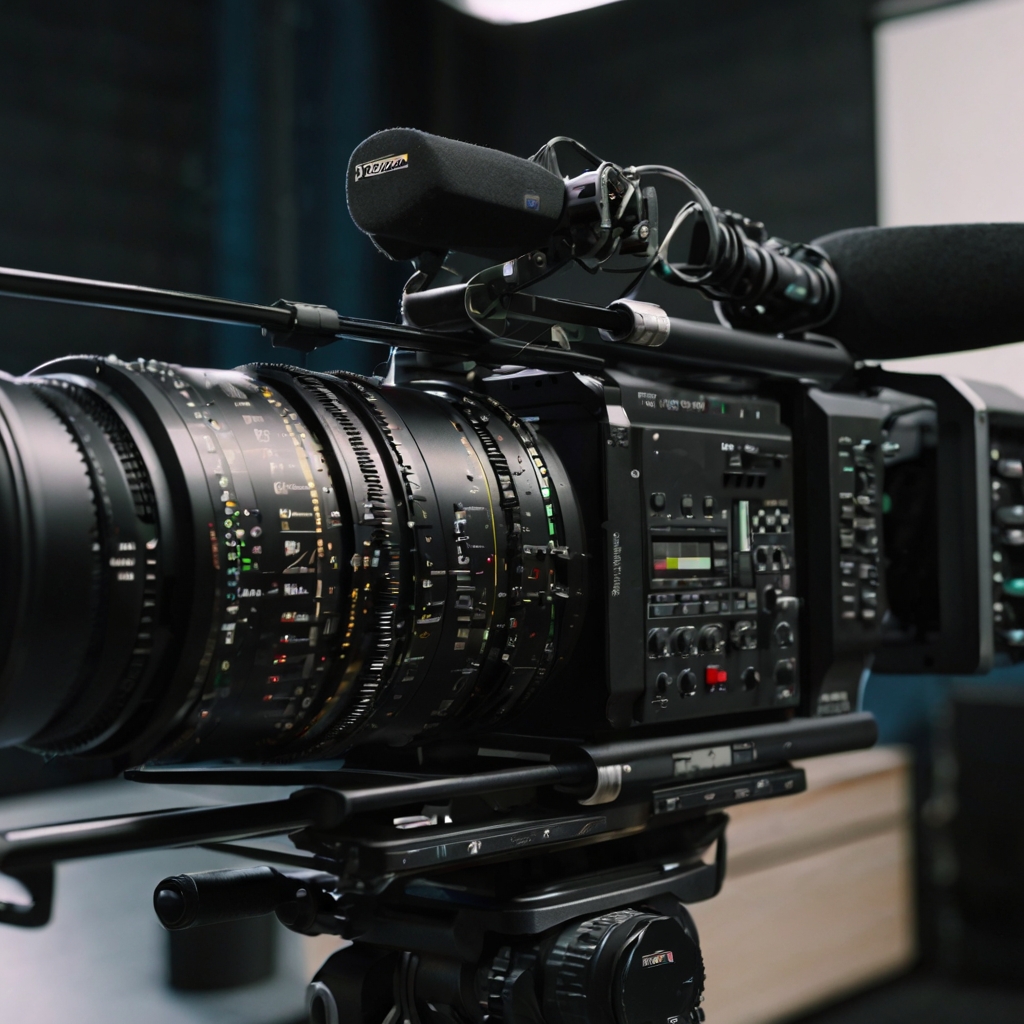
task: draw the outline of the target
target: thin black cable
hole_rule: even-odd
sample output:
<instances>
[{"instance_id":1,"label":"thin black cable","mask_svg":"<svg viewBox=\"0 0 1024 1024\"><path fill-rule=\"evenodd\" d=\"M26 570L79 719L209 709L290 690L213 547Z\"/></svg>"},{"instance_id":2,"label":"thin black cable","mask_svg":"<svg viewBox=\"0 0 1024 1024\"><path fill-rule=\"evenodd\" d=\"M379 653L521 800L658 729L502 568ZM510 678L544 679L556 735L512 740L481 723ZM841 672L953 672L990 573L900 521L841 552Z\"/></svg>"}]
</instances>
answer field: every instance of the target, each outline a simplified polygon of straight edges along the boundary
<instances>
[{"instance_id":1,"label":"thin black cable","mask_svg":"<svg viewBox=\"0 0 1024 1024\"><path fill-rule=\"evenodd\" d=\"M721 231L715 209L704 192L686 176L676 169L662 165L642 165L625 169L640 178L645 174L655 174L680 182L690 191L694 198L685 204L678 210L668 231L661 240L657 250L636 277L619 296L619 300L633 297L645 277L660 260L680 283L692 287L697 287L712 275L716 267L721 246ZM709 240L707 256L702 264L692 264L672 265L667 259L668 246L680 227L698 208L708 226Z\"/></svg>"},{"instance_id":2,"label":"thin black cable","mask_svg":"<svg viewBox=\"0 0 1024 1024\"><path fill-rule=\"evenodd\" d=\"M680 283L693 287L698 286L709 278L715 270L722 242L720 226L715 209L706 195L693 181L677 169L664 165L651 164L625 168L626 175L639 181L645 174L662 176L683 184L694 198L683 206L676 214L672 224L656 251L621 294L618 299L629 298L660 259ZM703 263L673 265L666 260L668 246L676 231L698 207L708 227L709 239L707 255ZM600 158L575 139L565 136L555 136L528 159L562 176L555 149L560 145L568 146L597 166L604 162ZM630 273L625 269L590 267L578 259L575 262L592 275L604 270L615 273Z\"/></svg>"},{"instance_id":3,"label":"thin black cable","mask_svg":"<svg viewBox=\"0 0 1024 1024\"><path fill-rule=\"evenodd\" d=\"M593 161L596 166L602 163L601 159L576 140L565 136L558 136L551 139L528 159L532 161L561 176L562 175L554 148L559 145L566 145L570 146L587 159Z\"/></svg>"},{"instance_id":4,"label":"thin black cable","mask_svg":"<svg viewBox=\"0 0 1024 1024\"><path fill-rule=\"evenodd\" d=\"M671 227L654 254L618 298L620 299L633 298L640 285L645 277L659 261L665 262L663 252L667 253L667 247L679 226L684 222L688 211L696 208L696 202L692 200L687 203L676 213ZM610 271L614 272L625 272L623 271Z\"/></svg>"},{"instance_id":5,"label":"thin black cable","mask_svg":"<svg viewBox=\"0 0 1024 1024\"><path fill-rule=\"evenodd\" d=\"M627 169L627 173L632 172L641 177L645 174L656 174L682 183L692 194L704 217L709 233L708 252L703 264L692 265L682 264L682 271L666 262L669 267L689 285L698 285L708 278L716 266L721 245L721 231L715 209L702 189L676 169L663 165L642 165ZM659 246L659 254L666 253L668 244L677 229L689 214L689 204L685 204L676 215L672 226Z\"/></svg>"}]
</instances>

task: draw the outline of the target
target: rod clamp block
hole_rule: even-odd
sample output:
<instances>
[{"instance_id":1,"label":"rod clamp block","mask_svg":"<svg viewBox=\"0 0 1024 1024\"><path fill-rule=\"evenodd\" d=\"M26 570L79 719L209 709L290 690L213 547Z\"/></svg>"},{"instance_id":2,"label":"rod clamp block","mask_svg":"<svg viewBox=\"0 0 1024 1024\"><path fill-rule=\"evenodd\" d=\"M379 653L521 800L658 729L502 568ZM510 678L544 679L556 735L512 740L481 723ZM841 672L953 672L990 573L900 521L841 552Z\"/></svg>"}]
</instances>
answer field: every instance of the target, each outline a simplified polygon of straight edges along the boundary
<instances>
[{"instance_id":1,"label":"rod clamp block","mask_svg":"<svg viewBox=\"0 0 1024 1024\"><path fill-rule=\"evenodd\" d=\"M309 352L335 340L341 328L339 313L331 307L281 299L274 303L275 307L290 310L293 314L290 328L285 332L277 331L264 327L264 334L270 338L274 347L284 347L305 352Z\"/></svg>"}]
</instances>

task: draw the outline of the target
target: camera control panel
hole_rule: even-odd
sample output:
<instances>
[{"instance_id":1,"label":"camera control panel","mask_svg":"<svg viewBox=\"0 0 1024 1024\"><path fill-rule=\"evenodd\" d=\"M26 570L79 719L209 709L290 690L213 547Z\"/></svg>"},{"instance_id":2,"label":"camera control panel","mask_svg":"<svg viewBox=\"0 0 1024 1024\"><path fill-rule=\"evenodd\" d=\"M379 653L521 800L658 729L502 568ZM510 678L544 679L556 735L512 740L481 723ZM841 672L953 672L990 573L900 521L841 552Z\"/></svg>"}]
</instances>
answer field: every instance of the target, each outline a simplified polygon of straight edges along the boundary
<instances>
[{"instance_id":1,"label":"camera control panel","mask_svg":"<svg viewBox=\"0 0 1024 1024\"><path fill-rule=\"evenodd\" d=\"M696 423L643 426L641 439L644 530L645 691L633 711L640 722L704 717L746 710L792 706L799 702L798 631L790 439L772 403L759 400L694 399L699 412L686 418Z\"/></svg>"}]
</instances>

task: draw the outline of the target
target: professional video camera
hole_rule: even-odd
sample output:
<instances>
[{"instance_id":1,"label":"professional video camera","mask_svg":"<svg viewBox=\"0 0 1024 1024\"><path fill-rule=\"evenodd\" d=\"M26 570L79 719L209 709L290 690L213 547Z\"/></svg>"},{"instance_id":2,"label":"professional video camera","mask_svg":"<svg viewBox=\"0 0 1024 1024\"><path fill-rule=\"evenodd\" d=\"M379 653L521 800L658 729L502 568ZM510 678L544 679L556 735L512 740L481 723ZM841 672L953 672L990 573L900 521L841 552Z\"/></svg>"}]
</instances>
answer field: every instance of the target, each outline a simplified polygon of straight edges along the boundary
<instances>
[{"instance_id":1,"label":"professional video camera","mask_svg":"<svg viewBox=\"0 0 1024 1024\"><path fill-rule=\"evenodd\" d=\"M1019 312L999 291L980 311L965 290L915 295L906 274L932 280L973 246L999 258L969 261L959 275L989 281L1020 248L1019 225L846 231L800 246L769 237L762 225L716 207L678 170L604 162L571 140L555 139L529 160L398 128L368 138L351 158L347 192L354 220L390 258L415 261L396 325L348 319L329 308L284 300L270 306L11 270L0 271L1 293L259 326L279 345L306 352L343 336L390 343L393 356L380 378L263 363L231 371L72 356L0 383L4 592L0 741L52 754L117 756L136 781L296 785L291 799L178 810L8 831L0 840L0 868L29 890L26 904L0 904L0 921L33 927L49 920L54 861L147 847L206 845L281 865L165 878L153 897L159 920L172 929L273 912L292 930L355 940L327 962L308 992L312 1020L633 1023L702 1019L703 966L687 903L714 896L724 880L726 806L801 791L805 774L791 760L871 745L874 720L857 710L861 680L872 662L902 671L976 671L1024 647L1024 403L1007 392L944 378L885 373L858 360L1016 340ZM631 274L628 286L606 306L547 296L537 290L568 266ZM638 292L652 278L709 296L724 326L673 319ZM661 233L653 176L673 179L692 196ZM669 248L688 232L688 260L674 263ZM581 174L563 176L558 155L584 164Z\"/></svg>"}]
</instances>

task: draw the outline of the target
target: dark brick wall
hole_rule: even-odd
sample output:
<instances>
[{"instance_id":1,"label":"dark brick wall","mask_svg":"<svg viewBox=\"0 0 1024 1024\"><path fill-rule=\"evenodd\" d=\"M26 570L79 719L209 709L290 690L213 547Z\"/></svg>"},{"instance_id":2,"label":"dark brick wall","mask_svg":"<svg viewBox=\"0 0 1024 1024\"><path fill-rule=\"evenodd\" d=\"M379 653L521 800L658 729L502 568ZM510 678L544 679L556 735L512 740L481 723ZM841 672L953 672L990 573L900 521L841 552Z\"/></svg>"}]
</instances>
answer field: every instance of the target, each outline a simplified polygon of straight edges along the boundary
<instances>
[{"instance_id":1,"label":"dark brick wall","mask_svg":"<svg viewBox=\"0 0 1024 1024\"><path fill-rule=\"evenodd\" d=\"M0 138L4 139L0 161L0 265L190 290L207 290L211 285L210 81L209 4L199 0L102 0L86 4L41 0L6 0L0 11ZM207 353L208 330L198 324L6 299L0 300L0 368L15 373L71 350L196 360Z\"/></svg>"}]
</instances>

